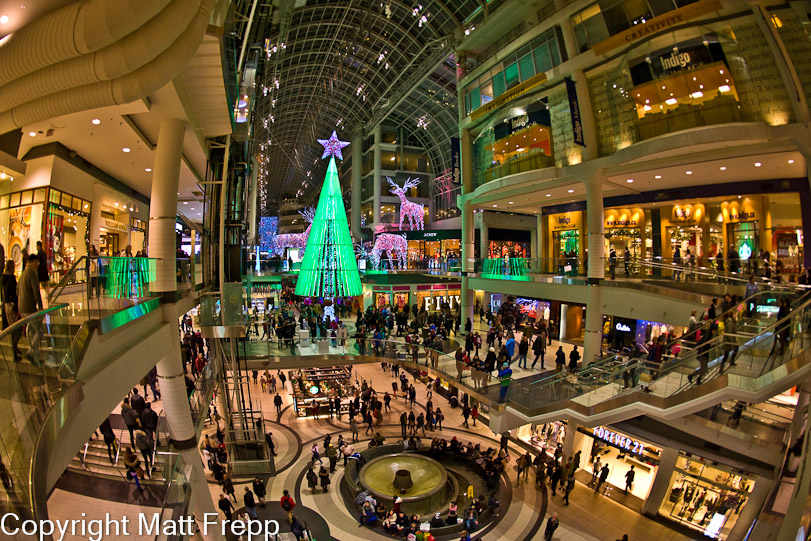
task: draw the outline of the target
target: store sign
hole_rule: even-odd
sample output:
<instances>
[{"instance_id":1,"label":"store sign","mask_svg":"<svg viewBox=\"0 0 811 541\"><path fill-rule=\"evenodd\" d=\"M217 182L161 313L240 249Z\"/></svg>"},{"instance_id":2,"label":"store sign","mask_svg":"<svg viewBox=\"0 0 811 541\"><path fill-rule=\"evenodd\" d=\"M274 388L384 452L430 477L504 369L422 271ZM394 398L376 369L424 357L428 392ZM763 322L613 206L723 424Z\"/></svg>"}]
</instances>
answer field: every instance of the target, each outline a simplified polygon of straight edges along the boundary
<instances>
[{"instance_id":1,"label":"store sign","mask_svg":"<svg viewBox=\"0 0 811 541\"><path fill-rule=\"evenodd\" d=\"M498 97L474 110L470 115L471 120L475 120L505 104L517 98L545 82L547 79L545 73L540 73L502 94Z\"/></svg>"},{"instance_id":2,"label":"store sign","mask_svg":"<svg viewBox=\"0 0 811 541\"><path fill-rule=\"evenodd\" d=\"M631 330L630 326L626 324L622 323L617 323L615 327L617 331L626 332L630 332Z\"/></svg>"},{"instance_id":3,"label":"store sign","mask_svg":"<svg viewBox=\"0 0 811 541\"><path fill-rule=\"evenodd\" d=\"M549 226L552 231L574 230L579 229L579 225L580 211L575 211L566 213L550 215L549 218Z\"/></svg>"},{"instance_id":4,"label":"store sign","mask_svg":"<svg viewBox=\"0 0 811 541\"><path fill-rule=\"evenodd\" d=\"M459 306L460 302L460 295L445 296L441 296L425 297L425 307L426 311L440 311L446 302L452 311L455 306Z\"/></svg>"},{"instance_id":5,"label":"store sign","mask_svg":"<svg viewBox=\"0 0 811 541\"><path fill-rule=\"evenodd\" d=\"M694 205L690 204L684 205L674 205L671 212L671 224L676 225L698 225L704 216L705 210L703 203Z\"/></svg>"},{"instance_id":6,"label":"store sign","mask_svg":"<svg viewBox=\"0 0 811 541\"><path fill-rule=\"evenodd\" d=\"M113 220L104 218L102 226L108 229L125 233L129 231L128 227L126 224Z\"/></svg>"},{"instance_id":7,"label":"store sign","mask_svg":"<svg viewBox=\"0 0 811 541\"><path fill-rule=\"evenodd\" d=\"M600 439L627 451L637 454L641 454L645 450L645 445L640 441L631 439L626 436L601 426L593 428L594 437Z\"/></svg>"},{"instance_id":8,"label":"store sign","mask_svg":"<svg viewBox=\"0 0 811 541\"><path fill-rule=\"evenodd\" d=\"M644 221L644 210L638 209L610 209L604 212L604 226L607 228L639 228Z\"/></svg>"},{"instance_id":9,"label":"store sign","mask_svg":"<svg viewBox=\"0 0 811 541\"><path fill-rule=\"evenodd\" d=\"M516 131L525 127L529 124L529 117L526 113L524 114L510 119L510 126L512 131Z\"/></svg>"},{"instance_id":10,"label":"store sign","mask_svg":"<svg viewBox=\"0 0 811 541\"><path fill-rule=\"evenodd\" d=\"M457 137L451 137L452 171L452 183L455 185L460 185L462 181L461 178L461 162L460 139Z\"/></svg>"},{"instance_id":11,"label":"store sign","mask_svg":"<svg viewBox=\"0 0 811 541\"><path fill-rule=\"evenodd\" d=\"M454 239L461 239L461 229L455 230L450 229L448 230L432 230L434 231L423 230L405 231L407 240L421 240L430 241Z\"/></svg>"},{"instance_id":12,"label":"store sign","mask_svg":"<svg viewBox=\"0 0 811 541\"><path fill-rule=\"evenodd\" d=\"M575 82L568 77L564 79L566 86L569 104L573 134L573 142L581 146L585 146L583 131L581 112L579 104Z\"/></svg>"},{"instance_id":13,"label":"store sign","mask_svg":"<svg viewBox=\"0 0 811 541\"><path fill-rule=\"evenodd\" d=\"M723 6L719 0L701 0L696 2L645 21L595 44L592 48L596 55L601 55L623 45L632 43L695 18L710 13L721 10Z\"/></svg>"}]
</instances>

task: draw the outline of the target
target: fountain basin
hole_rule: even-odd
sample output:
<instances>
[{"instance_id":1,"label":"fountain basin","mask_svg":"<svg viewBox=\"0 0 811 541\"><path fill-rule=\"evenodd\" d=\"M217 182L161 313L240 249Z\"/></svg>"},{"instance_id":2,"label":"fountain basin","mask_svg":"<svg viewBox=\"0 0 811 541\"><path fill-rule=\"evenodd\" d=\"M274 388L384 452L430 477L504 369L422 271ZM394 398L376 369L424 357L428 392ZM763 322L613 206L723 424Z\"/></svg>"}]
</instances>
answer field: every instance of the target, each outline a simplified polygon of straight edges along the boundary
<instances>
[{"instance_id":1,"label":"fountain basin","mask_svg":"<svg viewBox=\"0 0 811 541\"><path fill-rule=\"evenodd\" d=\"M387 502L387 508L398 497L402 498L402 508L410 513L424 514L446 502L455 491L449 482L447 470L436 460L418 454L398 453L378 457L368 462L359 472L359 481L362 487L376 498ZM402 483L395 483L398 471L408 471L411 479L411 486L401 494Z\"/></svg>"}]
</instances>

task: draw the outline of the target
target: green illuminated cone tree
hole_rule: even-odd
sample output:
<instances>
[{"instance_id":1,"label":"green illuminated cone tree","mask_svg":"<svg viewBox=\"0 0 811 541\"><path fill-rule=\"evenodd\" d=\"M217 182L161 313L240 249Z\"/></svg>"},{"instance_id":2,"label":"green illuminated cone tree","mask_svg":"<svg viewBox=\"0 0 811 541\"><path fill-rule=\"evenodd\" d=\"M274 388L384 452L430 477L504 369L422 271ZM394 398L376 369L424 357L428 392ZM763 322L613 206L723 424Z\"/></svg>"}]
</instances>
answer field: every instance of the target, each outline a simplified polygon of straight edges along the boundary
<instances>
[{"instance_id":1,"label":"green illuminated cone tree","mask_svg":"<svg viewBox=\"0 0 811 541\"><path fill-rule=\"evenodd\" d=\"M362 294L359 272L350 233L334 156L330 156L330 161L312 224L295 290L295 295L330 298L354 296Z\"/></svg>"}]
</instances>

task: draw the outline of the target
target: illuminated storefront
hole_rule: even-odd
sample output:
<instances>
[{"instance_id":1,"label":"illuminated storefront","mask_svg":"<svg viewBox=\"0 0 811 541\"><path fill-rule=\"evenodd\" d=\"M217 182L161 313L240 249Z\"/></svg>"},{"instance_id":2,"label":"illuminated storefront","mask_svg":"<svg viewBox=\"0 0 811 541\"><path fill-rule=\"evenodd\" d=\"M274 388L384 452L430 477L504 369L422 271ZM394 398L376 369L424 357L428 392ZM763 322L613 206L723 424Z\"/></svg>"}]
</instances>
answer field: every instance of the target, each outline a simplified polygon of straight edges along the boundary
<instances>
[{"instance_id":1,"label":"illuminated storefront","mask_svg":"<svg viewBox=\"0 0 811 541\"><path fill-rule=\"evenodd\" d=\"M701 532L708 537L725 539L735 524L755 485L755 479L730 467L680 451L667 495L659 508L660 515Z\"/></svg>"},{"instance_id":2,"label":"illuminated storefront","mask_svg":"<svg viewBox=\"0 0 811 541\"><path fill-rule=\"evenodd\" d=\"M430 260L446 259L451 260L458 260L461 255L461 230L418 230L405 232L408 243L408 260L410 268L431 268Z\"/></svg>"},{"instance_id":3,"label":"illuminated storefront","mask_svg":"<svg viewBox=\"0 0 811 541\"><path fill-rule=\"evenodd\" d=\"M604 210L604 224L606 247L606 257L614 248L618 257L622 258L626 249L630 251L632 257L636 259L645 257L645 245L643 241L645 228L645 211L641 208L621 208Z\"/></svg>"},{"instance_id":4,"label":"illuminated storefront","mask_svg":"<svg viewBox=\"0 0 811 541\"><path fill-rule=\"evenodd\" d=\"M564 259L575 257L580 257L583 253L583 244L585 236L584 229L584 214L581 210L548 215L547 219L549 236L549 243L550 248L546 255L554 262L554 269L549 269L555 272L563 272Z\"/></svg>"}]
</instances>

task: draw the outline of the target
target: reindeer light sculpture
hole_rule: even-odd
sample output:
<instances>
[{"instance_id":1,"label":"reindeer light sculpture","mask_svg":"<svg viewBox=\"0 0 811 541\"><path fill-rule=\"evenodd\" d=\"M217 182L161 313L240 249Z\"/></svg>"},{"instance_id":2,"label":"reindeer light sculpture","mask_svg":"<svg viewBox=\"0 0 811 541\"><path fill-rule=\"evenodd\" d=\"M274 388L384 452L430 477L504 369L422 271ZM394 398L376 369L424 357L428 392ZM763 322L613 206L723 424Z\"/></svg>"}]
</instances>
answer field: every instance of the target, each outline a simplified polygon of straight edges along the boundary
<instances>
[{"instance_id":1,"label":"reindeer light sculpture","mask_svg":"<svg viewBox=\"0 0 811 541\"><path fill-rule=\"evenodd\" d=\"M388 182L392 187L389 191L398 196L400 200L400 230L402 230L404 218L407 217L412 231L415 229L420 230L424 230L424 205L408 201L405 195L406 191L419 185L420 179L407 179L402 188L389 177L386 177Z\"/></svg>"},{"instance_id":2,"label":"reindeer light sculpture","mask_svg":"<svg viewBox=\"0 0 811 541\"><path fill-rule=\"evenodd\" d=\"M381 257L384 253L388 255L389 263L390 268L394 268L395 263L402 269L408 268L406 260L408 249L408 245L405 234L395 234L383 233L378 236L371 251L371 258L377 266L381 260Z\"/></svg>"},{"instance_id":3,"label":"reindeer light sculpture","mask_svg":"<svg viewBox=\"0 0 811 541\"><path fill-rule=\"evenodd\" d=\"M278 234L273 239L273 252L280 257L284 255L286 249L291 248L300 248L302 258L306 247L315 213L315 208L309 207L303 211L298 212L309 224L306 230L301 233Z\"/></svg>"}]
</instances>

